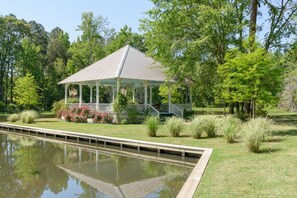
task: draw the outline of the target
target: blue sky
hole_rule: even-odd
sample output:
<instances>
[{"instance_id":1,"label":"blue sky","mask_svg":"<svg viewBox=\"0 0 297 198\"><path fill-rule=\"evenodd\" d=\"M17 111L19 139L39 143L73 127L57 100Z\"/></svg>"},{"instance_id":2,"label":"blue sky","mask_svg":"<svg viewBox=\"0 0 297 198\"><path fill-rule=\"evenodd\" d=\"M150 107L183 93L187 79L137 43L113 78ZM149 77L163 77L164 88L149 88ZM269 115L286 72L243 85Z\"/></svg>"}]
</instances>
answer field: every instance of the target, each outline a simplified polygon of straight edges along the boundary
<instances>
[{"instance_id":1,"label":"blue sky","mask_svg":"<svg viewBox=\"0 0 297 198\"><path fill-rule=\"evenodd\" d=\"M69 33L70 41L74 41L80 33L76 31L77 27L81 22L81 17L82 13L92 11L95 16L101 15L108 18L111 27L115 28L117 32L125 25L131 27L134 32L138 32L139 23L139 19L144 18L144 13L153 7L153 4L148 0L46 0L0 0L0 15L6 15L10 13L14 14L19 18L29 21L34 20L44 26L46 30L50 32L53 28L58 27Z\"/></svg>"}]
</instances>

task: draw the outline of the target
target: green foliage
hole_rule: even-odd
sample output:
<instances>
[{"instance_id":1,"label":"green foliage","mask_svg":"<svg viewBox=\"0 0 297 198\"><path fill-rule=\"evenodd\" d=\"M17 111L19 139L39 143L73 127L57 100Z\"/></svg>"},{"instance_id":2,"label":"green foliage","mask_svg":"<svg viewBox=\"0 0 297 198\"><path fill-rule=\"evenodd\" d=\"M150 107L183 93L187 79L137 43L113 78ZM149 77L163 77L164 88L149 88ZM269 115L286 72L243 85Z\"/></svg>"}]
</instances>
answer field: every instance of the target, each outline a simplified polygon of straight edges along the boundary
<instances>
[{"instance_id":1,"label":"green foliage","mask_svg":"<svg viewBox=\"0 0 297 198\"><path fill-rule=\"evenodd\" d=\"M132 107L128 107L126 110L126 113L128 117L128 119L127 119L130 124L138 124L142 123L143 119L140 114L138 110L136 108Z\"/></svg>"},{"instance_id":2,"label":"green foliage","mask_svg":"<svg viewBox=\"0 0 297 198\"><path fill-rule=\"evenodd\" d=\"M183 98L182 91L180 90L184 89L180 86L178 85L172 85L171 88L171 101L172 103L176 103L178 104L183 103ZM168 96L169 90L168 86L164 85L161 85L159 88L159 95L162 96L162 103L168 103Z\"/></svg>"},{"instance_id":3,"label":"green foliage","mask_svg":"<svg viewBox=\"0 0 297 198\"><path fill-rule=\"evenodd\" d=\"M17 106L17 105L10 103L12 104L8 104L6 108L8 109L6 109L7 113L12 113L19 112L19 110Z\"/></svg>"},{"instance_id":4,"label":"green foliage","mask_svg":"<svg viewBox=\"0 0 297 198\"><path fill-rule=\"evenodd\" d=\"M40 104L40 97L38 93L38 89L39 89L34 79L34 75L33 77L30 73L27 73L25 77L21 78L19 78L16 80L16 84L14 89L15 95L15 100L18 105L22 106L26 109L32 108L35 107Z\"/></svg>"},{"instance_id":5,"label":"green foliage","mask_svg":"<svg viewBox=\"0 0 297 198\"><path fill-rule=\"evenodd\" d=\"M255 118L257 119L252 119L248 122L243 125L241 132L242 139L245 144L248 148L249 151L254 152L259 152L260 148L261 145L267 136L271 132L271 128L272 124L271 120L270 120L266 118Z\"/></svg>"},{"instance_id":6,"label":"green foliage","mask_svg":"<svg viewBox=\"0 0 297 198\"><path fill-rule=\"evenodd\" d=\"M127 119L122 119L121 122L121 124L128 124L128 123Z\"/></svg>"},{"instance_id":7,"label":"green foliage","mask_svg":"<svg viewBox=\"0 0 297 198\"><path fill-rule=\"evenodd\" d=\"M147 132L150 137L156 137L156 133L159 127L159 119L156 117L150 116L146 118L145 123L147 127Z\"/></svg>"},{"instance_id":8,"label":"green foliage","mask_svg":"<svg viewBox=\"0 0 297 198\"><path fill-rule=\"evenodd\" d=\"M66 105L64 100L59 100L61 101L54 102L52 106L52 113L56 115L61 111L64 110L68 109L67 105Z\"/></svg>"},{"instance_id":9,"label":"green foliage","mask_svg":"<svg viewBox=\"0 0 297 198\"><path fill-rule=\"evenodd\" d=\"M177 137L181 135L179 134L183 131L184 127L184 120L182 118L174 117L170 117L172 118L167 118L165 124L165 126L170 133L170 135L173 137Z\"/></svg>"},{"instance_id":10,"label":"green foliage","mask_svg":"<svg viewBox=\"0 0 297 198\"><path fill-rule=\"evenodd\" d=\"M228 143L234 143L238 137L238 135L241 129L241 120L235 117L228 115L230 116L225 116L227 117L220 118L218 126L218 131L223 135L227 142Z\"/></svg>"},{"instance_id":11,"label":"green foliage","mask_svg":"<svg viewBox=\"0 0 297 198\"><path fill-rule=\"evenodd\" d=\"M270 54L266 53L263 49L259 48L253 52L249 53L243 53L237 50L233 50L227 53L225 60L226 62L218 67L218 71L220 76L223 80L221 85L221 89L220 96L227 102L234 102L257 101L267 104L276 104L276 96L279 91L280 79L280 70L277 64L277 60Z\"/></svg>"},{"instance_id":12,"label":"green foliage","mask_svg":"<svg viewBox=\"0 0 297 198\"><path fill-rule=\"evenodd\" d=\"M13 114L11 115L6 119L11 122L15 122L20 119L20 115L18 114Z\"/></svg>"},{"instance_id":13,"label":"green foliage","mask_svg":"<svg viewBox=\"0 0 297 198\"><path fill-rule=\"evenodd\" d=\"M0 101L0 112L5 112L7 110L5 108L6 106L4 102Z\"/></svg>"},{"instance_id":14,"label":"green foliage","mask_svg":"<svg viewBox=\"0 0 297 198\"><path fill-rule=\"evenodd\" d=\"M71 97L67 98L67 103L79 103L79 98L77 97Z\"/></svg>"},{"instance_id":15,"label":"green foliage","mask_svg":"<svg viewBox=\"0 0 297 198\"><path fill-rule=\"evenodd\" d=\"M122 93L119 93L117 96L113 105L113 108L115 112L122 112L126 108L128 100L127 99Z\"/></svg>"},{"instance_id":16,"label":"green foliage","mask_svg":"<svg viewBox=\"0 0 297 198\"><path fill-rule=\"evenodd\" d=\"M37 112L32 110L27 110L29 111L23 111L21 114L21 121L24 123L30 124L34 122L34 120L38 118L38 114Z\"/></svg>"},{"instance_id":17,"label":"green foliage","mask_svg":"<svg viewBox=\"0 0 297 198\"><path fill-rule=\"evenodd\" d=\"M144 40L143 36L136 33L133 33L131 28L126 25L119 31L121 32L116 33L115 37L111 39L110 43L106 46L105 50L107 55L112 53L125 46L125 45L129 45L143 52L147 51L144 45Z\"/></svg>"}]
</instances>

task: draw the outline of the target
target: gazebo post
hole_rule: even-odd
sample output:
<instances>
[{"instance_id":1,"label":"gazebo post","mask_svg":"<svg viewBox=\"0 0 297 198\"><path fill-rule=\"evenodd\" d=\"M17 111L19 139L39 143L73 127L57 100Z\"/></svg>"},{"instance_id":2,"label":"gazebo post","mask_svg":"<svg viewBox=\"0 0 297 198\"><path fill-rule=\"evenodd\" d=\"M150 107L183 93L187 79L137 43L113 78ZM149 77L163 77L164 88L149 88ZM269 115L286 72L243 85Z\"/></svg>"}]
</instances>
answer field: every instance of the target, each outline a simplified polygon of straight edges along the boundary
<instances>
[{"instance_id":1,"label":"gazebo post","mask_svg":"<svg viewBox=\"0 0 297 198\"><path fill-rule=\"evenodd\" d=\"M90 103L92 103L93 99L92 101L93 97L93 85L89 85L90 91Z\"/></svg>"},{"instance_id":2,"label":"gazebo post","mask_svg":"<svg viewBox=\"0 0 297 198\"><path fill-rule=\"evenodd\" d=\"M82 105L82 83L80 83L79 86L79 107L83 106Z\"/></svg>"},{"instance_id":3,"label":"gazebo post","mask_svg":"<svg viewBox=\"0 0 297 198\"><path fill-rule=\"evenodd\" d=\"M66 84L65 85L65 104L67 104L68 96L68 86L70 85Z\"/></svg>"},{"instance_id":4,"label":"gazebo post","mask_svg":"<svg viewBox=\"0 0 297 198\"><path fill-rule=\"evenodd\" d=\"M99 87L100 81L96 82L96 111L99 111Z\"/></svg>"},{"instance_id":5,"label":"gazebo post","mask_svg":"<svg viewBox=\"0 0 297 198\"><path fill-rule=\"evenodd\" d=\"M150 81L146 80L144 81L145 91L145 97L144 95L145 99L144 97L145 101L144 100L145 107L146 107L148 103L147 98L148 94L147 96L147 93L149 82Z\"/></svg>"},{"instance_id":6,"label":"gazebo post","mask_svg":"<svg viewBox=\"0 0 297 198\"><path fill-rule=\"evenodd\" d=\"M116 78L117 84L117 93L116 91L117 95L118 95L120 91L120 84L121 80L118 76L118 78Z\"/></svg>"},{"instance_id":7,"label":"gazebo post","mask_svg":"<svg viewBox=\"0 0 297 198\"><path fill-rule=\"evenodd\" d=\"M153 87L151 85L150 87L150 105L152 105L152 91Z\"/></svg>"},{"instance_id":8,"label":"gazebo post","mask_svg":"<svg viewBox=\"0 0 297 198\"><path fill-rule=\"evenodd\" d=\"M115 87L113 86L111 86L112 90L112 101L114 104L115 100Z\"/></svg>"},{"instance_id":9,"label":"gazebo post","mask_svg":"<svg viewBox=\"0 0 297 198\"><path fill-rule=\"evenodd\" d=\"M170 114L171 112L171 90L172 92L171 88L171 84L169 84L168 87L168 110Z\"/></svg>"}]
</instances>

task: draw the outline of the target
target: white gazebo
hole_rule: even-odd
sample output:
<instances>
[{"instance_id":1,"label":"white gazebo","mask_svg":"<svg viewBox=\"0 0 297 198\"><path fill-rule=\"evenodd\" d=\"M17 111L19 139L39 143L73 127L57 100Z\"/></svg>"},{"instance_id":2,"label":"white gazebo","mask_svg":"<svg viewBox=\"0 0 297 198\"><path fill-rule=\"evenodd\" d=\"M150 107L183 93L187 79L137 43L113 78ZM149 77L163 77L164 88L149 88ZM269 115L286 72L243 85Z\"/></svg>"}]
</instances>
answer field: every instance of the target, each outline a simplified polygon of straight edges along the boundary
<instances>
[{"instance_id":1,"label":"white gazebo","mask_svg":"<svg viewBox=\"0 0 297 198\"><path fill-rule=\"evenodd\" d=\"M151 108L155 113L159 115L159 111L152 106L153 103L152 98L152 90L154 86L158 86L167 82L169 86L168 103L168 112L183 117L183 107L177 105L171 104L171 93L170 84L174 81L168 81L164 72L164 68L161 67L161 64L148 57L143 53L128 45L102 59L70 76L59 83L65 85L65 102L67 105L68 91L68 87L72 84L79 85L79 103L73 105L82 106L88 106L98 111L107 112L112 112L112 104L100 103L99 98L99 89L100 85L112 87L113 102L115 98L115 95L119 93L121 86L129 86L133 87L133 100L135 99L134 92L136 87L144 87L144 104L145 108ZM87 85L90 89L90 103L82 103L82 87ZM93 87L96 87L96 103L92 102L93 94ZM149 91L149 98L148 95L148 89Z\"/></svg>"}]
</instances>

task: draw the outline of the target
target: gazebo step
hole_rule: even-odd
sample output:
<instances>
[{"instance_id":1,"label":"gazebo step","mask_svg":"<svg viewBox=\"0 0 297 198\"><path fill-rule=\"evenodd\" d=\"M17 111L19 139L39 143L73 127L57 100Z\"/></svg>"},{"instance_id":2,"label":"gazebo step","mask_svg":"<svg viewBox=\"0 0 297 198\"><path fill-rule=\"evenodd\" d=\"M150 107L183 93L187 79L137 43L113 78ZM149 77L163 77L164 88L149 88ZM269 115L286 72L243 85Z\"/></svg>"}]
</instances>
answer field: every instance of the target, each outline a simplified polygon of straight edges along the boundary
<instances>
[{"instance_id":1,"label":"gazebo step","mask_svg":"<svg viewBox=\"0 0 297 198\"><path fill-rule=\"evenodd\" d=\"M161 121L165 121L167 119L165 118L172 117L175 115L173 113L165 112L160 112L159 116L160 114L160 119Z\"/></svg>"}]
</instances>

